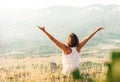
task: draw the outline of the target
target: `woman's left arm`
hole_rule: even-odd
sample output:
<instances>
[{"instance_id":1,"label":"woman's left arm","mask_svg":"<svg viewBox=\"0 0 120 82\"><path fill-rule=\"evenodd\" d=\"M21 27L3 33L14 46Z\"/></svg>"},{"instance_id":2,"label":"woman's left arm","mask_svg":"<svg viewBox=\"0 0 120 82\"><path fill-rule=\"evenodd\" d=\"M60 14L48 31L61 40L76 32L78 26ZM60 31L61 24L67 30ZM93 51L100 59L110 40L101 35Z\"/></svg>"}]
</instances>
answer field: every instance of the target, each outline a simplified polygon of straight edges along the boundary
<instances>
[{"instance_id":1,"label":"woman's left arm","mask_svg":"<svg viewBox=\"0 0 120 82\"><path fill-rule=\"evenodd\" d=\"M78 46L78 50L80 50L92 37L99 31L105 28L102 26L101 26L99 27L94 31L87 36L84 40L80 42Z\"/></svg>"}]
</instances>

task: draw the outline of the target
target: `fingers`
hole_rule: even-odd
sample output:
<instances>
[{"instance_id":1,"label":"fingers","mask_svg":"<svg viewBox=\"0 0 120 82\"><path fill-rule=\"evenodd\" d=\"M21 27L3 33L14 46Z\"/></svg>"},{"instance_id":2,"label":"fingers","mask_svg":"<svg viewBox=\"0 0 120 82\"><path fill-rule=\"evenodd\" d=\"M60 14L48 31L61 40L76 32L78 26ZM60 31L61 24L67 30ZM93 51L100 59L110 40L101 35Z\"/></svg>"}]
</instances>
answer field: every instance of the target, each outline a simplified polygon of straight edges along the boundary
<instances>
[{"instance_id":1,"label":"fingers","mask_svg":"<svg viewBox=\"0 0 120 82\"><path fill-rule=\"evenodd\" d=\"M40 29L42 28L38 25L36 26Z\"/></svg>"},{"instance_id":2,"label":"fingers","mask_svg":"<svg viewBox=\"0 0 120 82\"><path fill-rule=\"evenodd\" d=\"M104 26L100 26L101 30L102 29L106 28Z\"/></svg>"},{"instance_id":3,"label":"fingers","mask_svg":"<svg viewBox=\"0 0 120 82\"><path fill-rule=\"evenodd\" d=\"M37 27L41 29L45 27L37 25Z\"/></svg>"},{"instance_id":4,"label":"fingers","mask_svg":"<svg viewBox=\"0 0 120 82\"><path fill-rule=\"evenodd\" d=\"M38 28L41 28L39 27L41 26L37 25Z\"/></svg>"},{"instance_id":5,"label":"fingers","mask_svg":"<svg viewBox=\"0 0 120 82\"><path fill-rule=\"evenodd\" d=\"M99 26L101 27L98 27L97 31L105 29L104 28L104 26Z\"/></svg>"},{"instance_id":6,"label":"fingers","mask_svg":"<svg viewBox=\"0 0 120 82\"><path fill-rule=\"evenodd\" d=\"M43 26L41 26L37 25L37 26L40 30L45 31L45 27Z\"/></svg>"},{"instance_id":7,"label":"fingers","mask_svg":"<svg viewBox=\"0 0 120 82\"><path fill-rule=\"evenodd\" d=\"M106 27L102 26L101 25L100 30L102 30Z\"/></svg>"},{"instance_id":8,"label":"fingers","mask_svg":"<svg viewBox=\"0 0 120 82\"><path fill-rule=\"evenodd\" d=\"M45 27L41 26L37 25L38 28L43 28Z\"/></svg>"}]
</instances>

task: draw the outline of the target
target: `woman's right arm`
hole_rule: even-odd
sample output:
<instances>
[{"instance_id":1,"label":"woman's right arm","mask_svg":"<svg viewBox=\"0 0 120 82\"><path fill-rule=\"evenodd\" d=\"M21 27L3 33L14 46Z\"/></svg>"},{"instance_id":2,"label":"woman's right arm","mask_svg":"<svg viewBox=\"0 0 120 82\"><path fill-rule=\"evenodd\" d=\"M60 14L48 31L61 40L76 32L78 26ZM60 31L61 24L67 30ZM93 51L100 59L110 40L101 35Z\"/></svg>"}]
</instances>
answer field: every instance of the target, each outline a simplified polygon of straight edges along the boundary
<instances>
[{"instance_id":1,"label":"woman's right arm","mask_svg":"<svg viewBox=\"0 0 120 82\"><path fill-rule=\"evenodd\" d=\"M67 52L69 48L64 44L60 42L50 34L45 30L45 27L38 26L39 29L44 32L53 43L55 43L58 47L64 51L64 53L68 53Z\"/></svg>"}]
</instances>

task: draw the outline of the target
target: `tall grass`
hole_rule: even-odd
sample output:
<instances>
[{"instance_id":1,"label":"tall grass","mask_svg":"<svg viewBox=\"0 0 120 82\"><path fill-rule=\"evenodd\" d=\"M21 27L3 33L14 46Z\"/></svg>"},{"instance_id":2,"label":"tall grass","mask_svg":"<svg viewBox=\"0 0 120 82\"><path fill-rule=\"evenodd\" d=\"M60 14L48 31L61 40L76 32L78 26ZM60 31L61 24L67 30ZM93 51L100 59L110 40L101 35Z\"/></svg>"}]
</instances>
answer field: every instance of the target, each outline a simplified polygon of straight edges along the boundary
<instances>
[{"instance_id":1,"label":"tall grass","mask_svg":"<svg viewBox=\"0 0 120 82\"><path fill-rule=\"evenodd\" d=\"M57 69L52 71L51 70L49 66L50 65L44 64L38 64L36 63L32 64L32 63L27 65L27 64L25 65L24 63L26 63L25 61L23 64L16 64L11 66L5 67L1 67L0 70L0 82L70 82L79 81L81 80L83 82L90 82L92 77L92 79L95 78L95 80L99 80L99 81L100 82L100 80L106 80L105 79L105 75L106 69L105 71L105 66L100 63L90 62L85 61L87 62L82 62L81 64L81 68L82 68L80 73L82 77L81 78L80 80L78 75L78 71L76 76L76 72L73 73L75 77L71 76L73 75L68 76L65 80L63 77L62 72L61 74L62 67L61 63L58 68L57 66ZM74 80L74 78L77 79L79 80ZM100 77L103 79L98 79Z\"/></svg>"},{"instance_id":2,"label":"tall grass","mask_svg":"<svg viewBox=\"0 0 120 82\"><path fill-rule=\"evenodd\" d=\"M60 64L59 63L57 69L53 69L52 72L48 64L44 63L46 64L39 62L41 63L33 63L33 61L31 62L27 62L32 60L13 59L15 60L12 62L16 62L11 64L13 65L5 65L0 67L0 82L120 82L120 68L119 70L120 64L120 52L113 52L111 56L111 63L105 63L86 61L80 63L80 71L77 70L70 75L65 78L63 78L63 76L61 72L62 68L62 65ZM21 63L20 63L21 61L25 61ZM36 61L38 60L33 60ZM18 61L20 62L17 62Z\"/></svg>"}]
</instances>

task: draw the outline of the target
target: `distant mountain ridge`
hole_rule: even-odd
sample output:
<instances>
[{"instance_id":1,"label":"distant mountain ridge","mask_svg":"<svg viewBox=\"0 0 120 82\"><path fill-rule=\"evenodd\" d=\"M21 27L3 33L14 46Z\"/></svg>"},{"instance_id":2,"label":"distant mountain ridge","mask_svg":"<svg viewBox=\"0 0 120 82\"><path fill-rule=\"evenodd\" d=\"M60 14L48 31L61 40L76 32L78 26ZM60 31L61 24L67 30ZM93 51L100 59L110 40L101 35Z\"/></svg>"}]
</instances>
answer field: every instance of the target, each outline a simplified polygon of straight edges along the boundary
<instances>
[{"instance_id":1,"label":"distant mountain ridge","mask_svg":"<svg viewBox=\"0 0 120 82\"><path fill-rule=\"evenodd\" d=\"M28 35L31 35L33 37L37 36L39 32L38 31L36 28L36 25L41 25L45 26L47 30L53 31L50 29L55 29L54 30L55 33L56 31L61 33L62 30L62 33L66 32L66 34L70 32L75 32L79 30L79 34L81 32L88 32L88 31L98 27L99 26L104 26L109 29L105 30L108 32L109 31L113 32L118 32L120 31L119 27L120 25L119 20L120 22L120 6L118 5L89 5L91 6L81 7L82 8L64 6L54 6L42 9L36 10L9 10L7 13L7 9L5 13L5 14L0 17L3 19L0 19L1 23L1 27L3 27L3 31L5 28L5 31L9 30L10 34L22 34L20 35L25 34L26 38L27 38ZM53 28L58 28L56 29ZM114 27L114 31L113 29ZM14 39L14 35L13 36ZM10 11L12 12L9 12ZM19 39L19 36L18 37Z\"/></svg>"},{"instance_id":2,"label":"distant mountain ridge","mask_svg":"<svg viewBox=\"0 0 120 82\"><path fill-rule=\"evenodd\" d=\"M31 10L27 11L23 10L16 10L16 12L12 11L5 15L8 15L6 19L2 19L5 21L7 20L7 25L6 23L2 23L1 26L3 30L10 30L6 33L9 33L9 36L7 36L5 46L10 49L15 49L29 47L34 50L35 50L37 46L37 49L40 49L39 53L52 53L59 49L55 49L55 48L45 36L44 34L37 29L37 25L41 25L45 26L48 31L59 40L63 42L65 42L65 40L68 34L72 32L76 33L80 39L82 39L99 26L105 26L105 27L104 31L100 32L101 33L95 35L94 37L88 44L94 45L98 45L100 41L101 42L105 43L109 42L109 39L120 39L120 5L89 5L91 6L81 7L82 8L63 6L54 6L42 9L36 10ZM11 14L9 17L9 13ZM96 43L93 42L97 41L96 42Z\"/></svg>"},{"instance_id":3,"label":"distant mountain ridge","mask_svg":"<svg viewBox=\"0 0 120 82\"><path fill-rule=\"evenodd\" d=\"M119 25L118 21L120 20L120 6L116 5L93 5L89 6L81 8L71 7L55 6L48 8L42 10L38 12L39 14L38 18L42 18L38 20L41 20L39 21L46 24L50 24L50 26L55 26L57 27L61 26L68 26L74 24L72 25L79 26L84 26L84 28L87 23L89 26L90 22L92 24L90 25L95 24L98 26L100 25L104 25L111 26L109 27L115 26L114 28ZM56 25L57 22L58 23L60 24L57 24L57 26ZM64 27L67 28L71 28L69 27ZM73 28L77 28L79 27L75 27ZM55 25L54 22L56 22Z\"/></svg>"},{"instance_id":4,"label":"distant mountain ridge","mask_svg":"<svg viewBox=\"0 0 120 82\"><path fill-rule=\"evenodd\" d=\"M46 26L46 28L54 29L55 33L56 31L61 33L62 30L62 33L67 34L71 32L76 32L78 34L82 33L84 34L78 36L81 36L86 35L94 29L98 27L99 26L105 26L106 29L105 30L106 33L112 32L115 33L119 33L120 29L119 27L120 25L119 20L120 22L120 6L118 5L90 5L92 6L83 7L79 8L73 7L55 6L41 10L37 13L39 13L38 19L40 23ZM56 28L58 29L55 29Z\"/></svg>"}]
</instances>

